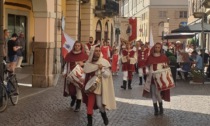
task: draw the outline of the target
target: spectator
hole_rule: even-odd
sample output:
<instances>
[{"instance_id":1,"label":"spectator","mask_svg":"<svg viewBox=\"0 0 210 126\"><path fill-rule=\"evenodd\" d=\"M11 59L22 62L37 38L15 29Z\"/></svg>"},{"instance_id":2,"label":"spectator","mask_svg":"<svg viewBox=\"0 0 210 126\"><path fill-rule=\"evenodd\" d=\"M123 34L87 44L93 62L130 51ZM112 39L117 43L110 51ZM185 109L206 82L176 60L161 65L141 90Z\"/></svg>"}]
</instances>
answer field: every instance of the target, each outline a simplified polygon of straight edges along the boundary
<instances>
[{"instance_id":1,"label":"spectator","mask_svg":"<svg viewBox=\"0 0 210 126\"><path fill-rule=\"evenodd\" d=\"M7 60L7 56L8 50L7 44L9 36L9 33L7 29L4 29L4 36L3 40L4 38L3 48L3 52L4 60L6 61Z\"/></svg>"},{"instance_id":2,"label":"spectator","mask_svg":"<svg viewBox=\"0 0 210 126\"><path fill-rule=\"evenodd\" d=\"M199 70L202 70L203 68L202 62L202 58L199 54L198 56L198 53L195 51L192 52L192 57L194 61L192 62L195 64L195 68Z\"/></svg>"},{"instance_id":3,"label":"spectator","mask_svg":"<svg viewBox=\"0 0 210 126\"><path fill-rule=\"evenodd\" d=\"M17 62L16 66L17 68L21 68L24 67L20 64L22 64L23 56L24 58L25 45L26 41L25 43L25 38L23 33L20 33L20 34L17 41L17 45L21 47L18 51L17 49Z\"/></svg>"},{"instance_id":4,"label":"spectator","mask_svg":"<svg viewBox=\"0 0 210 126\"><path fill-rule=\"evenodd\" d=\"M13 32L12 37L8 42L8 52L9 66L9 72L10 70L12 74L13 72L14 74L16 65L17 57L17 50L21 48L22 47L18 46L16 40L17 42L17 37L18 37L16 33L14 33Z\"/></svg>"}]
</instances>

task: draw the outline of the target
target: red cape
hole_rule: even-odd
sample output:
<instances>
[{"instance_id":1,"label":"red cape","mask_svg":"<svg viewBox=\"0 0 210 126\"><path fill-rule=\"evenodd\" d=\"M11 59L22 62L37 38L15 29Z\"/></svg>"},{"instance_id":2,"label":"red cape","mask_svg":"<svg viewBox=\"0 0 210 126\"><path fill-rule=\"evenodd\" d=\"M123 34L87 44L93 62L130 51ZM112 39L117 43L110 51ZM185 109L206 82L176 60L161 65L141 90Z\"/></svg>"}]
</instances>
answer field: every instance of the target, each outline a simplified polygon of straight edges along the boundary
<instances>
[{"instance_id":1,"label":"red cape","mask_svg":"<svg viewBox=\"0 0 210 126\"><path fill-rule=\"evenodd\" d=\"M71 62L82 61L86 61L88 59L88 55L83 51L81 51L81 52L77 54L73 53L73 51L69 52L65 58L66 63L67 62Z\"/></svg>"},{"instance_id":2,"label":"red cape","mask_svg":"<svg viewBox=\"0 0 210 126\"><path fill-rule=\"evenodd\" d=\"M162 63L168 63L168 59L165 54L164 56L163 54L157 57L156 57L151 54L147 59L146 64L148 65Z\"/></svg>"}]
</instances>

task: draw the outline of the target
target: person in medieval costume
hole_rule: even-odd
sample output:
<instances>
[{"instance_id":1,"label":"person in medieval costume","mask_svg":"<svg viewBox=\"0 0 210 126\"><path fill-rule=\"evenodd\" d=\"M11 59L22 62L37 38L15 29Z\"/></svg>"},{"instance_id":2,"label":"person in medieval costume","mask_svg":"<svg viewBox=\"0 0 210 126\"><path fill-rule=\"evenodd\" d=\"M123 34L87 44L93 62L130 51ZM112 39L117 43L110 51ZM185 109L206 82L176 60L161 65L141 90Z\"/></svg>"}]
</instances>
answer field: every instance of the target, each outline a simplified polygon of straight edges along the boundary
<instances>
[{"instance_id":1,"label":"person in medieval costume","mask_svg":"<svg viewBox=\"0 0 210 126\"><path fill-rule=\"evenodd\" d=\"M68 79L68 75L78 64L81 67L83 67L85 62L88 58L87 54L84 51L81 42L76 41L74 44L72 51L69 52L65 58L66 65L65 63L63 74L65 77L64 92L64 96L71 96L72 102L71 100L70 107L74 107L76 101L76 106L74 111L77 112L80 110L81 102L82 98L82 94L81 89L85 86L81 83L78 83L78 81L67 81ZM84 83L84 77L82 81L82 76L77 76L80 81Z\"/></svg>"},{"instance_id":2,"label":"person in medieval costume","mask_svg":"<svg viewBox=\"0 0 210 126\"><path fill-rule=\"evenodd\" d=\"M102 56L100 46L92 46L91 48L89 57L87 62L85 63L84 68L84 72L86 73L85 80L85 92L83 95L83 102L86 104L87 108L87 116L88 122L87 126L93 126L92 120L93 110L98 108L100 111L103 121L105 125L108 125L109 121L106 112L106 110L109 110L116 109L115 93L114 92L113 82L112 75L110 70L111 66L109 62L105 59ZM94 91L86 91L86 87L87 87L90 81L94 76L96 76L100 78L100 83Z\"/></svg>"},{"instance_id":3,"label":"person in medieval costume","mask_svg":"<svg viewBox=\"0 0 210 126\"><path fill-rule=\"evenodd\" d=\"M149 74L147 78L147 80L144 86L143 95L145 97L152 97L153 104L154 108L154 114L155 116L164 114L163 113L163 104L162 99L169 102L170 100L170 88L173 88L174 86L173 79L168 77L172 75L167 75L166 80L160 76L160 78L158 78L153 74L156 72L166 70L164 69L168 68L168 59L164 53L160 51L162 51L162 47L161 43L156 43L152 48L150 52L150 54L146 62L146 63L149 67ZM159 103L159 110L158 108L158 104L156 103ZM168 83L166 85L166 81L170 83ZM160 80L162 81L158 81L158 79Z\"/></svg>"},{"instance_id":4,"label":"person in medieval costume","mask_svg":"<svg viewBox=\"0 0 210 126\"><path fill-rule=\"evenodd\" d=\"M112 56L112 74L114 75L118 75L119 65L120 56L119 55L118 48L115 48Z\"/></svg>"},{"instance_id":5,"label":"person in medieval costume","mask_svg":"<svg viewBox=\"0 0 210 126\"><path fill-rule=\"evenodd\" d=\"M105 41L104 41L102 46L101 47L101 53L103 54L103 58L109 61L110 63L110 47L106 44L109 42Z\"/></svg>"},{"instance_id":6,"label":"person in medieval costume","mask_svg":"<svg viewBox=\"0 0 210 126\"><path fill-rule=\"evenodd\" d=\"M127 81L128 83L128 89L132 89L131 85L132 81L133 72L135 71L135 64L137 61L137 56L135 51L131 49L131 46L129 42L127 42L126 45L126 49L122 51L121 58L122 63L123 79L123 86L122 84L121 88L126 89L127 85Z\"/></svg>"},{"instance_id":7,"label":"person in medieval costume","mask_svg":"<svg viewBox=\"0 0 210 126\"><path fill-rule=\"evenodd\" d=\"M146 80L147 75L148 71L148 68L146 64L145 64L147 59L149 55L149 49L146 49L144 44L141 44L141 49L136 51L138 51L138 68L139 80L139 82L140 80L139 85L142 85L143 83L143 77L144 79L144 83Z\"/></svg>"},{"instance_id":8,"label":"person in medieval costume","mask_svg":"<svg viewBox=\"0 0 210 126\"><path fill-rule=\"evenodd\" d=\"M91 46L95 45L94 44L93 37L89 37L89 42L85 44L85 51L87 55L89 55Z\"/></svg>"}]
</instances>

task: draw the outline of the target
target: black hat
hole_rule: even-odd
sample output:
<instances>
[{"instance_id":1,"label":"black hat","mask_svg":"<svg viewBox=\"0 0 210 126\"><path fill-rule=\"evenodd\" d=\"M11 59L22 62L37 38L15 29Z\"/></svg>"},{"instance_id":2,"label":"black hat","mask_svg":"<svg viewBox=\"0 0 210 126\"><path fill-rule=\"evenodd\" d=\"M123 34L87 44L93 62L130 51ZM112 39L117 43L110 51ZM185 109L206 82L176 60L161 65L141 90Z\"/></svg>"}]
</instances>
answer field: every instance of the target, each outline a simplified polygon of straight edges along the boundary
<instances>
[{"instance_id":1,"label":"black hat","mask_svg":"<svg viewBox=\"0 0 210 126\"><path fill-rule=\"evenodd\" d=\"M18 37L18 36L15 32L14 34L13 32L12 37Z\"/></svg>"}]
</instances>

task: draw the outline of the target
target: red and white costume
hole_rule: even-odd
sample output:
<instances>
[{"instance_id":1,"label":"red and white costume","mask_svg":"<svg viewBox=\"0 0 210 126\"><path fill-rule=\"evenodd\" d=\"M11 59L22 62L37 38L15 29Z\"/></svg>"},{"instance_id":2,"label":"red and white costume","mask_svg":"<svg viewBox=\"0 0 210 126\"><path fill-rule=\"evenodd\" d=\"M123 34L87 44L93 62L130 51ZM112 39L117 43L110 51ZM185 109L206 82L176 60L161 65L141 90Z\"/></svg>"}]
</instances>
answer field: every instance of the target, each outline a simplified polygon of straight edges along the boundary
<instances>
[{"instance_id":1,"label":"red and white costume","mask_svg":"<svg viewBox=\"0 0 210 126\"><path fill-rule=\"evenodd\" d=\"M132 74L135 70L135 66L134 66L137 61L137 57L136 52L130 49L131 50L126 50L128 49L122 51L122 57L121 55L122 61L122 66L123 76L123 80L132 80ZM130 60L126 60L128 59L125 57L129 56L130 58Z\"/></svg>"},{"instance_id":2,"label":"red and white costume","mask_svg":"<svg viewBox=\"0 0 210 126\"><path fill-rule=\"evenodd\" d=\"M112 72L114 73L118 71L119 69L119 59L120 57L118 53L114 54L112 56Z\"/></svg>"},{"instance_id":3,"label":"red and white costume","mask_svg":"<svg viewBox=\"0 0 210 126\"><path fill-rule=\"evenodd\" d=\"M138 67L139 77L143 77L142 76L147 74L148 72L148 68L146 64L146 61L149 55L149 49L145 49L143 50L138 50Z\"/></svg>"},{"instance_id":4,"label":"red and white costume","mask_svg":"<svg viewBox=\"0 0 210 126\"><path fill-rule=\"evenodd\" d=\"M103 53L103 58L109 61L110 63L110 47L108 46L102 46L101 49L102 55Z\"/></svg>"},{"instance_id":5,"label":"red and white costume","mask_svg":"<svg viewBox=\"0 0 210 126\"><path fill-rule=\"evenodd\" d=\"M154 71L160 71L165 68L168 64L168 58L162 52L160 55L156 56L154 53L154 48L152 48L150 54L150 55L147 60L146 63L149 67L149 74L146 82L144 86L143 95L145 97L151 97L152 95L153 103L160 102L162 102L162 99L166 101L170 101L170 88L172 88L175 86L173 85L166 85L164 86L168 86L168 88L164 88L164 90L163 91L160 87L161 84L163 87L164 83L159 84L155 83L156 79L153 76ZM168 81L170 81L169 79ZM161 78L160 79L161 81Z\"/></svg>"},{"instance_id":6,"label":"red and white costume","mask_svg":"<svg viewBox=\"0 0 210 126\"><path fill-rule=\"evenodd\" d=\"M93 46L89 43L85 44L85 51L87 55L89 55L91 46Z\"/></svg>"}]
</instances>

